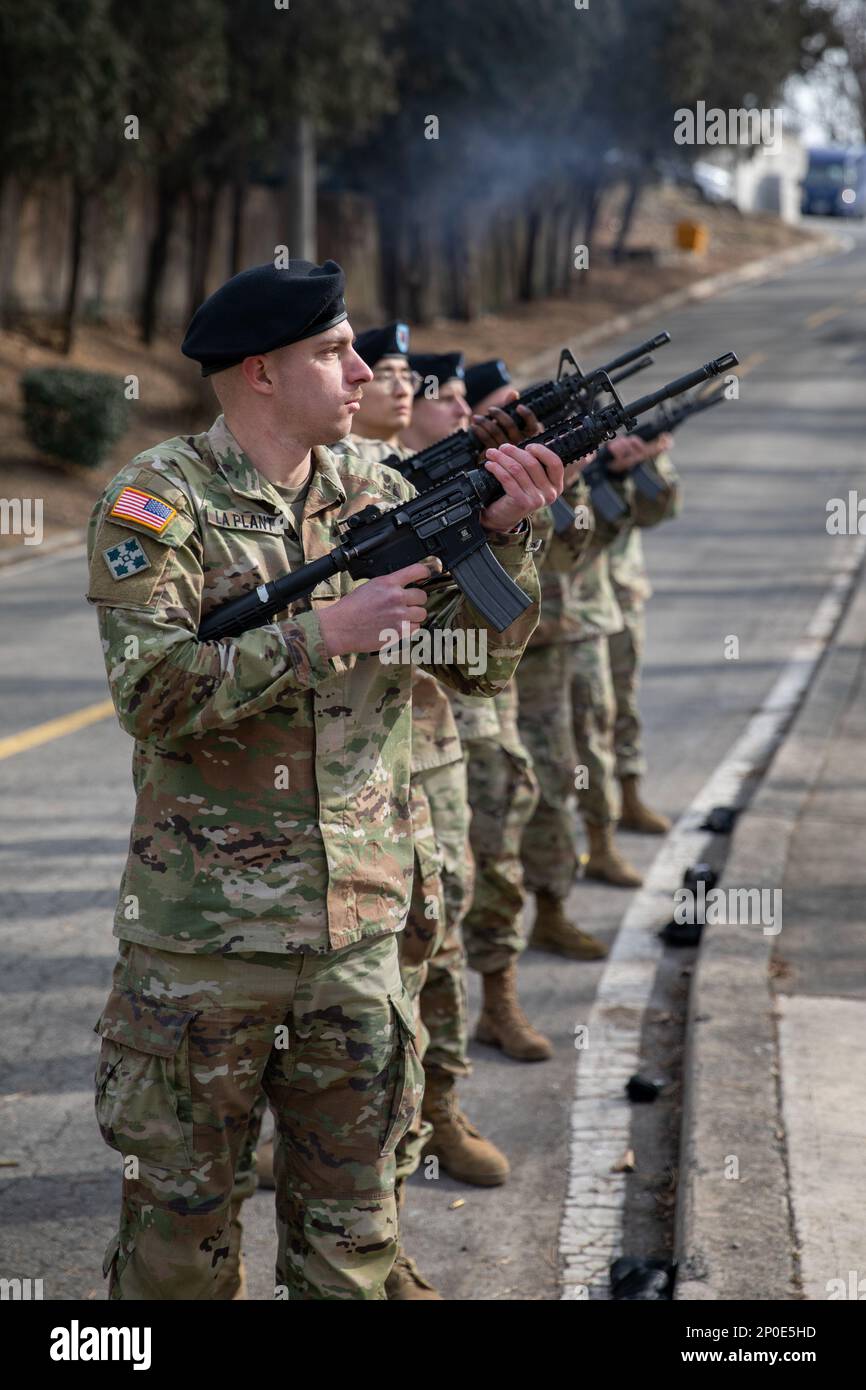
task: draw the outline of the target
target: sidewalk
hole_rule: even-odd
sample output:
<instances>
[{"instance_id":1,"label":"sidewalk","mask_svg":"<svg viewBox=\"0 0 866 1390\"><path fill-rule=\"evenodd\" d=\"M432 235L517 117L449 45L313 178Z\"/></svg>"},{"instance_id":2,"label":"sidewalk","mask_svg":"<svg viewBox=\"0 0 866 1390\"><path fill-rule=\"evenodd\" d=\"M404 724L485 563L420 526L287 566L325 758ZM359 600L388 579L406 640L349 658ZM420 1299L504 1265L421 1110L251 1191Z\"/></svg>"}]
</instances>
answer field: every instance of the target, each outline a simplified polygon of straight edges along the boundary
<instances>
[{"instance_id":1,"label":"sidewalk","mask_svg":"<svg viewBox=\"0 0 866 1390\"><path fill-rule=\"evenodd\" d=\"M720 887L781 889L782 927L778 935L764 934L760 925L706 925L691 997L677 1222L677 1253L681 1264L676 1297L688 1300L866 1298L866 1214L862 1178L866 1133L866 630L866 583L863 573L817 678L750 807L740 816Z\"/></svg>"}]
</instances>

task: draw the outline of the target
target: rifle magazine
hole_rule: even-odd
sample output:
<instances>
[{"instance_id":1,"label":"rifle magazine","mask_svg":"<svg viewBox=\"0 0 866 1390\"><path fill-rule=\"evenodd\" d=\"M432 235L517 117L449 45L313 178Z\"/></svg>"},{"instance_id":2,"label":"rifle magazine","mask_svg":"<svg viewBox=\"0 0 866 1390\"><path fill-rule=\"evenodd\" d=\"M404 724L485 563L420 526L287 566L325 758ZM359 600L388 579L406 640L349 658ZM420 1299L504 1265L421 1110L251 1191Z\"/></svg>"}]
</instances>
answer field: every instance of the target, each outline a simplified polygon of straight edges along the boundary
<instances>
[{"instance_id":1,"label":"rifle magazine","mask_svg":"<svg viewBox=\"0 0 866 1390\"><path fill-rule=\"evenodd\" d=\"M451 574L464 594L490 625L500 632L508 628L531 604L532 599L513 581L486 544L465 558L450 565Z\"/></svg>"}]
</instances>

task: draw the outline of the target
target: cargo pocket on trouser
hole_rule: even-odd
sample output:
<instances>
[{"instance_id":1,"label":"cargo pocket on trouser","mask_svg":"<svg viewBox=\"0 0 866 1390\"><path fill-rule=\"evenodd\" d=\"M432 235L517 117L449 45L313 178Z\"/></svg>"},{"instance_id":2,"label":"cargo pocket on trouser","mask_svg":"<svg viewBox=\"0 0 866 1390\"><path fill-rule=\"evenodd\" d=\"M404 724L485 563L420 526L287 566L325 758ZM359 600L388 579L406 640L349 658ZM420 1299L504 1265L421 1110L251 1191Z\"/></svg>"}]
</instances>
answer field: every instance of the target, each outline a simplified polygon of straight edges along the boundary
<instances>
[{"instance_id":1,"label":"cargo pocket on trouser","mask_svg":"<svg viewBox=\"0 0 866 1390\"><path fill-rule=\"evenodd\" d=\"M388 996L395 1023L395 1046L388 1072L386 1122L379 1154L384 1157L393 1154L398 1143L410 1126L421 1104L424 1086L424 1071L415 1047L414 1036L415 1023L412 1005L405 990L398 995Z\"/></svg>"},{"instance_id":2,"label":"cargo pocket on trouser","mask_svg":"<svg viewBox=\"0 0 866 1390\"><path fill-rule=\"evenodd\" d=\"M445 928L446 913L440 863L436 864L432 871L428 873L428 864L416 853L413 884L409 911L405 925L399 939L399 951L401 966L416 968L430 960L441 946Z\"/></svg>"},{"instance_id":3,"label":"cargo pocket on trouser","mask_svg":"<svg viewBox=\"0 0 866 1390\"><path fill-rule=\"evenodd\" d=\"M193 1124L189 1058L188 1027L196 1012L185 1011L130 990L114 989L94 1030L103 1038L96 1074L96 1118L105 1143L126 1157L133 1156L148 1164L169 1169L188 1169L193 1163Z\"/></svg>"},{"instance_id":4,"label":"cargo pocket on trouser","mask_svg":"<svg viewBox=\"0 0 866 1390\"><path fill-rule=\"evenodd\" d=\"M423 782L416 776L412 781L410 789L410 808L412 824L414 857L412 893L407 921L401 934L399 947L401 966L417 967L432 957L440 946L445 927L445 908L443 884L443 857L434 832L430 803Z\"/></svg>"}]
</instances>

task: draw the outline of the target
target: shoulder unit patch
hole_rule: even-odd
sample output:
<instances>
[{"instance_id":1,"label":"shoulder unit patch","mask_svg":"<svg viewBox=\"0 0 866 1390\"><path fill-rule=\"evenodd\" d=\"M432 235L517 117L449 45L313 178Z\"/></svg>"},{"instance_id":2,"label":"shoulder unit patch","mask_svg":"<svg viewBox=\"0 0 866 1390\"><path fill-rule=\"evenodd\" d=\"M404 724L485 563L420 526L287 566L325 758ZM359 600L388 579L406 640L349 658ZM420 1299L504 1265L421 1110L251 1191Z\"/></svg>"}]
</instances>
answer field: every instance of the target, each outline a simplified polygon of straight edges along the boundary
<instances>
[{"instance_id":1,"label":"shoulder unit patch","mask_svg":"<svg viewBox=\"0 0 866 1390\"><path fill-rule=\"evenodd\" d=\"M144 526L158 534L164 530L177 514L176 509L160 497L134 487L127 486L122 489L108 515L112 517L118 517Z\"/></svg>"},{"instance_id":2,"label":"shoulder unit patch","mask_svg":"<svg viewBox=\"0 0 866 1390\"><path fill-rule=\"evenodd\" d=\"M121 580L141 572L150 567L151 563L140 542L135 536L130 536L102 552L110 573L115 580Z\"/></svg>"}]
</instances>

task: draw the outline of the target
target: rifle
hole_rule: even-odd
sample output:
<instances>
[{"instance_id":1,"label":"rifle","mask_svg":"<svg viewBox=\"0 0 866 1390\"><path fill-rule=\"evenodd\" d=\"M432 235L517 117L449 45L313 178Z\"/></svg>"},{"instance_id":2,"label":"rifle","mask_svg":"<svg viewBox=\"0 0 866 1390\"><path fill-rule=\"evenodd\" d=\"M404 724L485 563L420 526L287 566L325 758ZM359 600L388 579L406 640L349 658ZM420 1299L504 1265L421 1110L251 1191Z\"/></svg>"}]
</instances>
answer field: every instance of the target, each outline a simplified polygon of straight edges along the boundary
<instances>
[{"instance_id":1,"label":"rifle","mask_svg":"<svg viewBox=\"0 0 866 1390\"><path fill-rule=\"evenodd\" d=\"M502 408L517 425L524 423L516 408L522 404L533 411L540 424L550 427L567 417L592 411L596 395L605 389L605 381L612 384L622 380L651 363L648 352L670 341L670 333L663 332L586 374L567 348L561 351L557 379L529 386L517 400ZM384 464L398 472L420 492L453 474L476 466L486 447L470 429L455 432L407 459L390 456L383 460Z\"/></svg>"},{"instance_id":2,"label":"rifle","mask_svg":"<svg viewBox=\"0 0 866 1390\"><path fill-rule=\"evenodd\" d=\"M708 391L694 393L689 397L674 404L661 404L652 419L636 427L631 433L645 441L652 439L665 432L672 432L693 415L719 404L725 399L726 383L718 383ZM613 522L627 510L626 504L610 483L609 461L611 456L606 446L601 446L597 457L584 471L583 476L590 488L594 508L606 521ZM646 464L642 462L629 471L628 475L642 494L652 501L665 491L666 484L647 468ZM555 522L557 532L566 529Z\"/></svg>"},{"instance_id":3,"label":"rifle","mask_svg":"<svg viewBox=\"0 0 866 1390\"><path fill-rule=\"evenodd\" d=\"M342 542L329 553L212 610L201 623L197 636L203 641L233 636L270 622L291 603L310 594L320 582L344 571L357 581L393 572L429 556L436 556L483 618L500 633L510 626L532 602L493 556L480 520L480 512L504 493L493 474L482 468L450 474L443 482L385 511L372 503L341 523ZM530 442L547 444L566 464L595 450L621 427L633 430L638 416L728 369L739 361L734 353L728 353L642 398L623 406L609 377L603 387L615 398L611 404L579 420L557 426Z\"/></svg>"},{"instance_id":4,"label":"rifle","mask_svg":"<svg viewBox=\"0 0 866 1390\"><path fill-rule=\"evenodd\" d=\"M517 424L522 422L517 407L523 405L532 411L541 424L551 426L574 414L591 412L596 396L604 390L606 379L615 385L651 364L652 358L648 354L671 341L670 332L664 331L589 372L584 372L568 348L561 350L556 380L539 383L525 389L515 401L502 408Z\"/></svg>"}]
</instances>

